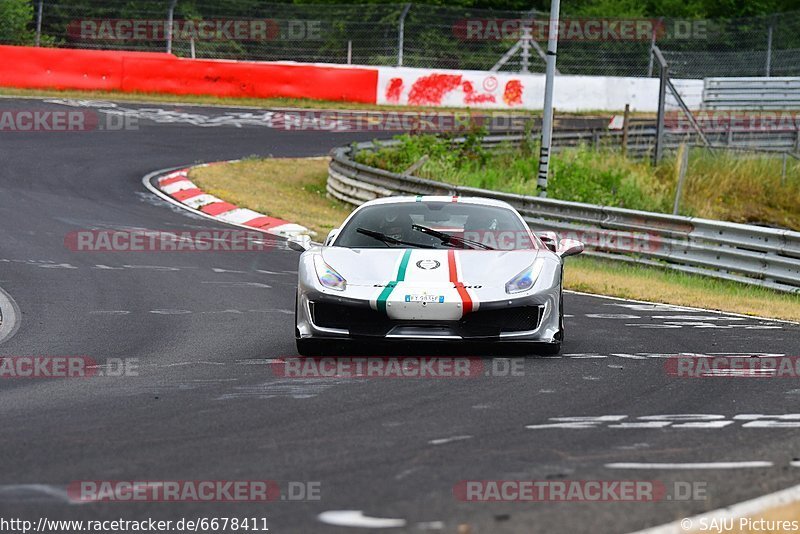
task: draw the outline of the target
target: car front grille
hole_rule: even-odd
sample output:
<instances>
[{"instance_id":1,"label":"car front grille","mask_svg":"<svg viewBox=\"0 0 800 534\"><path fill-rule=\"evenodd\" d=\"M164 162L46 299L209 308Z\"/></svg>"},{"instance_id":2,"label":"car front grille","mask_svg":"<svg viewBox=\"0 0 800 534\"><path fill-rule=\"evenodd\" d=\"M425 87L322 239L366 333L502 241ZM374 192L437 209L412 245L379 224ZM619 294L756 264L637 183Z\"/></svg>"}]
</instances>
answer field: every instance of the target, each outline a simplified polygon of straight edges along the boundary
<instances>
[{"instance_id":1,"label":"car front grille","mask_svg":"<svg viewBox=\"0 0 800 534\"><path fill-rule=\"evenodd\" d=\"M460 322L470 331L483 330L488 330L504 332L515 332L536 330L541 322L543 310L543 306L524 306L495 309L478 310L465 316Z\"/></svg>"},{"instance_id":2,"label":"car front grille","mask_svg":"<svg viewBox=\"0 0 800 534\"><path fill-rule=\"evenodd\" d=\"M389 321L388 317L382 313L365 306L358 306L325 302L310 302L310 307L313 321L315 325L325 328L344 329L352 329L360 325L377 324Z\"/></svg>"}]
</instances>

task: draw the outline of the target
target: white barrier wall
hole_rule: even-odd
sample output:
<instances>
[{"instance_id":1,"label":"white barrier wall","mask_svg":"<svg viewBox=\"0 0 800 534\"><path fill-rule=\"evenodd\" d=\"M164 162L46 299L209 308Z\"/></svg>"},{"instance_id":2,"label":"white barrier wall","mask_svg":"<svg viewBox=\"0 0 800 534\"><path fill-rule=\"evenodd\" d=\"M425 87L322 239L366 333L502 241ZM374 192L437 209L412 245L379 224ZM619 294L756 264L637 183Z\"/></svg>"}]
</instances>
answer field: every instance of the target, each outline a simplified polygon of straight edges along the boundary
<instances>
[{"instance_id":1,"label":"white barrier wall","mask_svg":"<svg viewBox=\"0 0 800 534\"><path fill-rule=\"evenodd\" d=\"M378 67L377 104L390 104L481 108L492 109L541 109L543 105L545 78L544 74L528 74L493 73L482 71L468 71ZM633 111L657 112L659 78L580 76L556 76L554 95L554 107L560 111L620 111L629 103ZM702 100L703 80L673 80L690 108L699 108Z\"/></svg>"}]
</instances>

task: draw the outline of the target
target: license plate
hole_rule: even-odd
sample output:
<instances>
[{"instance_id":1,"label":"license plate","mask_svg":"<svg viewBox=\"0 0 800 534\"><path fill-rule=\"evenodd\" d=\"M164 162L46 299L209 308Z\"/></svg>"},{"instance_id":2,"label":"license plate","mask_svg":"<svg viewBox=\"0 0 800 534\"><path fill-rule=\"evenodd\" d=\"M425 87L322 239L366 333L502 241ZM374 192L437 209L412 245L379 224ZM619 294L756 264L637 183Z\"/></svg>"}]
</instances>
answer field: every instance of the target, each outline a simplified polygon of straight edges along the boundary
<instances>
[{"instance_id":1,"label":"license plate","mask_svg":"<svg viewBox=\"0 0 800 534\"><path fill-rule=\"evenodd\" d=\"M437 295L419 294L406 294L405 297L405 302L413 302L436 303L444 303L444 296Z\"/></svg>"}]
</instances>

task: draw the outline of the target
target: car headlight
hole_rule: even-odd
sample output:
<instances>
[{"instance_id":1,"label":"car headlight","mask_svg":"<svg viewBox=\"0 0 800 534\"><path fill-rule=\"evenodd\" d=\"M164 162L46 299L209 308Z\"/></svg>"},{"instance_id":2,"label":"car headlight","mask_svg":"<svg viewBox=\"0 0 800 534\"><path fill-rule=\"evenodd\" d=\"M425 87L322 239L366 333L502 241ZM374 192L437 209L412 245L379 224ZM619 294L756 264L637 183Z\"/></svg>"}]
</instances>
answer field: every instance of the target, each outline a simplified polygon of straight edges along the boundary
<instances>
[{"instance_id":1,"label":"car headlight","mask_svg":"<svg viewBox=\"0 0 800 534\"><path fill-rule=\"evenodd\" d=\"M314 263L317 276L322 286L331 289L342 291L346 290L346 280L335 270L324 261L321 256L318 255L314 257Z\"/></svg>"},{"instance_id":2,"label":"car headlight","mask_svg":"<svg viewBox=\"0 0 800 534\"><path fill-rule=\"evenodd\" d=\"M531 289L534 285L543 268L543 262L537 259L534 263L519 273L506 283L505 289L508 294L513 294L523 292Z\"/></svg>"}]
</instances>

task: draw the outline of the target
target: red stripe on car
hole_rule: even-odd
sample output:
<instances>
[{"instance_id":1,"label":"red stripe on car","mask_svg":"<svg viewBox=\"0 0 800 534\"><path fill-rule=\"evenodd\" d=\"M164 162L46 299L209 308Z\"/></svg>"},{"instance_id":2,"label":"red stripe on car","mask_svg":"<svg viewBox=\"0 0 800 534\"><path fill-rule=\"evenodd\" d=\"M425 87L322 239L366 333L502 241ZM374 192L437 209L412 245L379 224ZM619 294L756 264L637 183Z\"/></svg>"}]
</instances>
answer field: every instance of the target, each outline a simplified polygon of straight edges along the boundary
<instances>
[{"instance_id":1,"label":"red stripe on car","mask_svg":"<svg viewBox=\"0 0 800 534\"><path fill-rule=\"evenodd\" d=\"M463 306L463 314L466 314L472 311L473 307L473 302L467 290L462 282L458 280L458 276L456 264L455 251L453 250L448 250L448 260L449 276L450 280L454 285L461 299Z\"/></svg>"}]
</instances>

